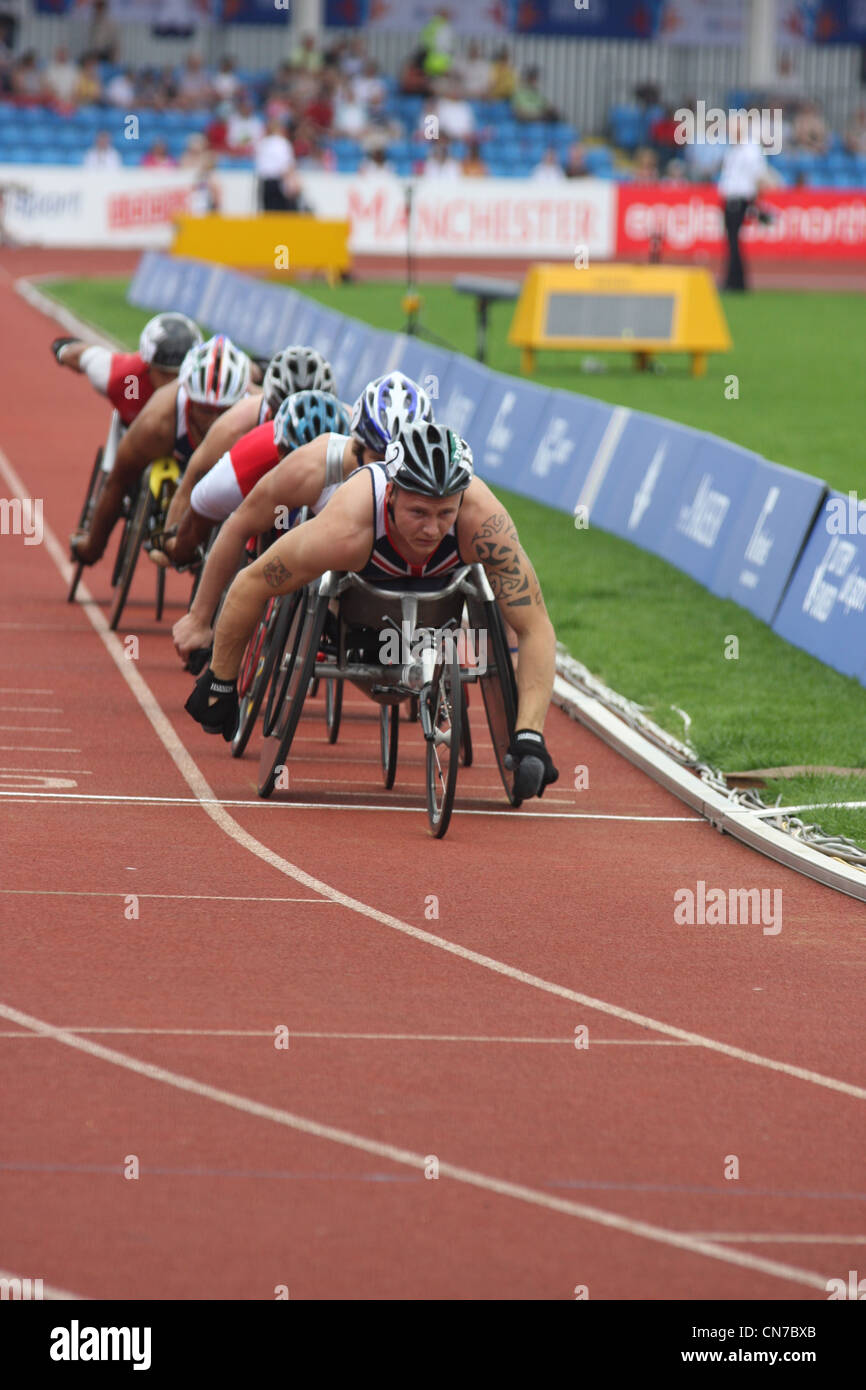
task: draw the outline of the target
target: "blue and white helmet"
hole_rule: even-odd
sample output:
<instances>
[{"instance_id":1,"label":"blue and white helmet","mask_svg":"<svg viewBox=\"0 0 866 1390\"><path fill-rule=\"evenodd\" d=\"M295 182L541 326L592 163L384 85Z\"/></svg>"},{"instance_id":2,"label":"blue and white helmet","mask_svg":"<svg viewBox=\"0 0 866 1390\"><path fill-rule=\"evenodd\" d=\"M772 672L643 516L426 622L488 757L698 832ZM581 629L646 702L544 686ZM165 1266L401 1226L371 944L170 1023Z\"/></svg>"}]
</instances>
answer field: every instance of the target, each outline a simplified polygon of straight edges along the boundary
<instances>
[{"instance_id":1,"label":"blue and white helmet","mask_svg":"<svg viewBox=\"0 0 866 1390\"><path fill-rule=\"evenodd\" d=\"M310 442L324 433L344 434L348 432L349 420L347 408L330 393L317 390L305 390L288 395L278 408L274 421L274 444L283 455Z\"/></svg>"},{"instance_id":2,"label":"blue and white helmet","mask_svg":"<svg viewBox=\"0 0 866 1390\"><path fill-rule=\"evenodd\" d=\"M370 382L356 401L352 414L351 431L373 452L382 455L393 438L408 425L433 419L432 405L427 393L414 381L397 370Z\"/></svg>"}]
</instances>

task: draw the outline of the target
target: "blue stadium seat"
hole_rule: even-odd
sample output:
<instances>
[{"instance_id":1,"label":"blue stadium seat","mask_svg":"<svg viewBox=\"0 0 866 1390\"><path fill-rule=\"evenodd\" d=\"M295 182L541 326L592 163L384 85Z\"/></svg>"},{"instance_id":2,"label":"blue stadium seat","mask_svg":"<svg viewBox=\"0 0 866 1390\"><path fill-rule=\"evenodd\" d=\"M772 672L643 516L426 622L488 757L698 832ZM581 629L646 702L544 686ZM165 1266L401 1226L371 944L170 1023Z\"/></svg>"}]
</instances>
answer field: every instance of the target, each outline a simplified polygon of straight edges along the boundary
<instances>
[{"instance_id":1,"label":"blue stadium seat","mask_svg":"<svg viewBox=\"0 0 866 1390\"><path fill-rule=\"evenodd\" d=\"M23 125L28 125L42 121L45 114L44 108L34 106L16 108L16 120Z\"/></svg>"},{"instance_id":2,"label":"blue stadium seat","mask_svg":"<svg viewBox=\"0 0 866 1390\"><path fill-rule=\"evenodd\" d=\"M586 167L594 174L602 175L610 170L613 164L613 155L608 147L590 147L585 154Z\"/></svg>"},{"instance_id":3,"label":"blue stadium seat","mask_svg":"<svg viewBox=\"0 0 866 1390\"><path fill-rule=\"evenodd\" d=\"M341 173L348 173L353 174L357 172L361 161L361 157L360 153L355 153L351 154L337 154L337 171Z\"/></svg>"}]
</instances>

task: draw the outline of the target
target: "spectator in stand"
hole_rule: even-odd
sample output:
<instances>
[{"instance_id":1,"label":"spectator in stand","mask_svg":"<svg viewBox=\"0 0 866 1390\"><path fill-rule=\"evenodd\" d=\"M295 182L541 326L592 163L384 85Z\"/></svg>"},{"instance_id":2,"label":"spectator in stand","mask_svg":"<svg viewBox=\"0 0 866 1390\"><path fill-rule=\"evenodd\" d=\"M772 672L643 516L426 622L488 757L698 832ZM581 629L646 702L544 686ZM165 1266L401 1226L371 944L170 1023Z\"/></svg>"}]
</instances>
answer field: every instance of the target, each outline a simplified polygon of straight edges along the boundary
<instances>
[{"instance_id":1,"label":"spectator in stand","mask_svg":"<svg viewBox=\"0 0 866 1390\"><path fill-rule=\"evenodd\" d=\"M448 139L466 140L474 134L476 129L474 113L469 102L461 98L458 87L449 85L440 97L433 102L432 107L421 113L419 124L421 130L426 133L428 129L427 122L430 116L434 116L438 123L435 128L438 135L443 135Z\"/></svg>"},{"instance_id":2,"label":"spectator in stand","mask_svg":"<svg viewBox=\"0 0 866 1390\"><path fill-rule=\"evenodd\" d=\"M286 60L278 68L267 90L265 100L265 111L266 117L279 116L285 119L296 112L298 104L293 92L293 82L291 68Z\"/></svg>"},{"instance_id":3,"label":"spectator in stand","mask_svg":"<svg viewBox=\"0 0 866 1390\"><path fill-rule=\"evenodd\" d=\"M201 166L203 156L208 151L208 142L204 134L197 132L189 135L179 162L181 168L190 168L198 170Z\"/></svg>"},{"instance_id":4,"label":"spectator in stand","mask_svg":"<svg viewBox=\"0 0 866 1390\"><path fill-rule=\"evenodd\" d=\"M228 119L227 126L226 141L229 152L236 156L251 156L265 133L265 128L261 119L255 112L252 101L247 93L241 93L234 109Z\"/></svg>"},{"instance_id":5,"label":"spectator in stand","mask_svg":"<svg viewBox=\"0 0 866 1390\"><path fill-rule=\"evenodd\" d=\"M136 96L135 75L133 69L127 68L113 75L105 89L105 96L107 103L116 108L129 110L136 102Z\"/></svg>"},{"instance_id":6,"label":"spectator in stand","mask_svg":"<svg viewBox=\"0 0 866 1390\"><path fill-rule=\"evenodd\" d=\"M321 53L316 50L315 35L308 33L303 36L299 47L293 50L290 56L290 61L293 68L316 76L321 73L323 66L323 59Z\"/></svg>"},{"instance_id":7,"label":"spectator in stand","mask_svg":"<svg viewBox=\"0 0 866 1390\"><path fill-rule=\"evenodd\" d=\"M345 138L360 140L368 128L368 114L366 109L353 93L349 79L343 79L339 86L334 110L333 123L334 133Z\"/></svg>"},{"instance_id":8,"label":"spectator in stand","mask_svg":"<svg viewBox=\"0 0 866 1390\"><path fill-rule=\"evenodd\" d=\"M480 45L477 40L472 40L469 45L466 56L458 65L460 81L459 85L468 100L483 100L487 98L491 77L491 62L482 55Z\"/></svg>"},{"instance_id":9,"label":"spectator in stand","mask_svg":"<svg viewBox=\"0 0 866 1390\"><path fill-rule=\"evenodd\" d=\"M422 173L424 178L442 180L459 179L462 175L461 165L451 155L447 140L430 141L431 146Z\"/></svg>"},{"instance_id":10,"label":"spectator in stand","mask_svg":"<svg viewBox=\"0 0 866 1390\"><path fill-rule=\"evenodd\" d=\"M636 151L634 159L633 170L634 180L638 182L654 182L659 180L659 160L656 151L646 146Z\"/></svg>"},{"instance_id":11,"label":"spectator in stand","mask_svg":"<svg viewBox=\"0 0 866 1390\"><path fill-rule=\"evenodd\" d=\"M217 109L216 118L205 128L205 146L220 156L230 154L228 143L228 118L233 108L230 102L220 103Z\"/></svg>"},{"instance_id":12,"label":"spectator in stand","mask_svg":"<svg viewBox=\"0 0 866 1390\"><path fill-rule=\"evenodd\" d=\"M845 147L850 154L857 155L866 155L866 106L861 106L852 118L847 128L844 141Z\"/></svg>"},{"instance_id":13,"label":"spectator in stand","mask_svg":"<svg viewBox=\"0 0 866 1390\"><path fill-rule=\"evenodd\" d=\"M511 102L512 113L517 120L527 123L542 121L551 122L558 120L558 114L549 104L539 85L540 73L536 67L525 72L522 80L514 92Z\"/></svg>"},{"instance_id":14,"label":"spectator in stand","mask_svg":"<svg viewBox=\"0 0 866 1390\"><path fill-rule=\"evenodd\" d=\"M362 73L351 80L351 84L353 95L362 105L367 106L376 100L387 98L387 88L373 60L367 60L364 65Z\"/></svg>"},{"instance_id":15,"label":"spectator in stand","mask_svg":"<svg viewBox=\"0 0 866 1390\"><path fill-rule=\"evenodd\" d=\"M142 167L160 168L177 167L177 162L169 153L165 141L158 139L152 143L149 149L142 158L141 163Z\"/></svg>"},{"instance_id":16,"label":"spectator in stand","mask_svg":"<svg viewBox=\"0 0 866 1390\"><path fill-rule=\"evenodd\" d=\"M309 120L302 119L291 132L290 139L298 169L316 169L330 171L336 170L336 158L331 150L323 146L319 133Z\"/></svg>"},{"instance_id":17,"label":"spectator in stand","mask_svg":"<svg viewBox=\"0 0 866 1390\"><path fill-rule=\"evenodd\" d=\"M74 99L81 105L101 104L103 100L103 91L98 66L98 60L95 56L89 55L82 60Z\"/></svg>"},{"instance_id":18,"label":"spectator in stand","mask_svg":"<svg viewBox=\"0 0 866 1390\"><path fill-rule=\"evenodd\" d=\"M303 114L304 121L309 123L317 133L325 133L330 131L334 120L334 105L331 94L331 84L329 80L322 80L319 84L315 97L306 107Z\"/></svg>"},{"instance_id":19,"label":"spectator in stand","mask_svg":"<svg viewBox=\"0 0 866 1390\"><path fill-rule=\"evenodd\" d=\"M366 60L366 47L364 37L355 34L342 48L338 63L340 73L349 78L355 78L362 73Z\"/></svg>"},{"instance_id":20,"label":"spectator in stand","mask_svg":"<svg viewBox=\"0 0 866 1390\"><path fill-rule=\"evenodd\" d=\"M664 109L663 114L651 123L650 130L650 144L657 157L657 167L665 169L671 160L678 159L683 155L683 148L675 138L680 125L672 106Z\"/></svg>"},{"instance_id":21,"label":"spectator in stand","mask_svg":"<svg viewBox=\"0 0 866 1390\"><path fill-rule=\"evenodd\" d=\"M193 109L206 107L213 99L213 86L200 53L194 51L189 54L178 79L178 103L182 108Z\"/></svg>"},{"instance_id":22,"label":"spectator in stand","mask_svg":"<svg viewBox=\"0 0 866 1390\"><path fill-rule=\"evenodd\" d=\"M424 49L419 49L412 53L406 60L401 70L399 86L400 92L405 95L415 95L430 96L433 90L433 85L430 78L424 68Z\"/></svg>"},{"instance_id":23,"label":"spectator in stand","mask_svg":"<svg viewBox=\"0 0 866 1390\"><path fill-rule=\"evenodd\" d=\"M83 163L85 168L110 170L120 168L122 163L119 153L113 146L109 132L103 130L98 133L93 146L85 152Z\"/></svg>"},{"instance_id":24,"label":"spectator in stand","mask_svg":"<svg viewBox=\"0 0 866 1390\"><path fill-rule=\"evenodd\" d=\"M564 166L564 173L567 178L578 178L591 176L587 163L585 146L580 142L576 142L569 147L569 149Z\"/></svg>"},{"instance_id":25,"label":"spectator in stand","mask_svg":"<svg viewBox=\"0 0 866 1390\"><path fill-rule=\"evenodd\" d=\"M645 111L660 104L660 90L654 82L644 82L637 85L633 90L634 99L641 110Z\"/></svg>"},{"instance_id":26,"label":"spectator in stand","mask_svg":"<svg viewBox=\"0 0 866 1390\"><path fill-rule=\"evenodd\" d=\"M205 148L203 136L193 137L201 141L201 147L194 169L194 177L187 202L187 211L193 216L202 216L220 212L222 199L220 185L214 173L216 158L215 153Z\"/></svg>"},{"instance_id":27,"label":"spectator in stand","mask_svg":"<svg viewBox=\"0 0 866 1390\"><path fill-rule=\"evenodd\" d=\"M234 70L234 59L227 54L220 62L219 69L213 80L213 88L218 98L222 101L233 101L237 96L240 90L241 84Z\"/></svg>"},{"instance_id":28,"label":"spectator in stand","mask_svg":"<svg viewBox=\"0 0 866 1390\"><path fill-rule=\"evenodd\" d=\"M43 81L45 94L48 100L55 102L64 108L73 104L78 81L78 68L70 59L68 47L60 46L55 51L53 62L45 69Z\"/></svg>"},{"instance_id":29,"label":"spectator in stand","mask_svg":"<svg viewBox=\"0 0 866 1390\"><path fill-rule=\"evenodd\" d=\"M11 76L11 88L14 99L21 104L33 104L41 102L43 95L43 78L39 68L35 52L29 51L21 55L14 65Z\"/></svg>"},{"instance_id":30,"label":"spectator in stand","mask_svg":"<svg viewBox=\"0 0 866 1390\"><path fill-rule=\"evenodd\" d=\"M461 162L461 171L464 177L486 177L489 172L488 167L481 155L479 139L472 139L469 143L466 155Z\"/></svg>"},{"instance_id":31,"label":"spectator in stand","mask_svg":"<svg viewBox=\"0 0 866 1390\"><path fill-rule=\"evenodd\" d=\"M795 145L800 150L818 155L826 154L828 147L828 134L826 126L817 103L804 103L800 108L794 120L793 135Z\"/></svg>"},{"instance_id":32,"label":"spectator in stand","mask_svg":"<svg viewBox=\"0 0 866 1390\"><path fill-rule=\"evenodd\" d=\"M260 210L264 212L274 211L278 212L291 211L297 209L300 190L295 174L295 155L282 123L278 118L272 118L268 123L264 134L255 144L255 170L258 180L258 200Z\"/></svg>"},{"instance_id":33,"label":"spectator in stand","mask_svg":"<svg viewBox=\"0 0 866 1390\"><path fill-rule=\"evenodd\" d=\"M88 29L85 47L86 52L93 55L100 62L116 63L118 59L120 44L120 29L109 13L108 0L93 0L91 21Z\"/></svg>"},{"instance_id":34,"label":"spectator in stand","mask_svg":"<svg viewBox=\"0 0 866 1390\"><path fill-rule=\"evenodd\" d=\"M381 93L373 97L367 112L367 125L365 134L362 138L365 148L381 143L388 143L400 138L403 133L403 125L388 112L386 95Z\"/></svg>"},{"instance_id":35,"label":"spectator in stand","mask_svg":"<svg viewBox=\"0 0 866 1390\"><path fill-rule=\"evenodd\" d=\"M446 75L450 72L454 62L454 31L450 21L450 10L441 6L421 32L421 47L423 51L423 69L432 80Z\"/></svg>"},{"instance_id":36,"label":"spectator in stand","mask_svg":"<svg viewBox=\"0 0 866 1390\"><path fill-rule=\"evenodd\" d=\"M565 174L557 155L556 149L551 146L546 151L541 161L535 165L531 173L532 180L539 182L559 182L565 180Z\"/></svg>"},{"instance_id":37,"label":"spectator in stand","mask_svg":"<svg viewBox=\"0 0 866 1390\"><path fill-rule=\"evenodd\" d=\"M395 177L395 171L393 165L388 161L385 147L380 144L370 150L361 163L358 171L359 175L367 177Z\"/></svg>"},{"instance_id":38,"label":"spectator in stand","mask_svg":"<svg viewBox=\"0 0 866 1390\"><path fill-rule=\"evenodd\" d=\"M503 47L496 52L491 67L490 82L487 95L489 100L495 101L506 100L511 100L517 87L517 73L511 63L507 48Z\"/></svg>"}]
</instances>

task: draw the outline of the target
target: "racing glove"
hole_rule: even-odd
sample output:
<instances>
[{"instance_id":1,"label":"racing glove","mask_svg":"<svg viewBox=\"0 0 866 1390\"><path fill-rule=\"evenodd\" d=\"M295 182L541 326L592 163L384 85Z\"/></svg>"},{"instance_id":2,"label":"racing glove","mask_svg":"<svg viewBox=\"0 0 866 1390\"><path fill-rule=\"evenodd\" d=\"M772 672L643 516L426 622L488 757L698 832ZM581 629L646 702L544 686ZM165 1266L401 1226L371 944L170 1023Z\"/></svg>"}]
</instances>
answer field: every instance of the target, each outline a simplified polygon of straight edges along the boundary
<instances>
[{"instance_id":1,"label":"racing glove","mask_svg":"<svg viewBox=\"0 0 866 1390\"><path fill-rule=\"evenodd\" d=\"M66 346L72 343L76 343L81 340L73 337L58 337L51 343L51 350L59 364L61 360L60 355L61 350Z\"/></svg>"},{"instance_id":2,"label":"racing glove","mask_svg":"<svg viewBox=\"0 0 866 1390\"><path fill-rule=\"evenodd\" d=\"M514 796L518 802L534 796L542 797L546 785L557 782L559 774L546 748L542 733L530 730L516 730L505 759L506 768L514 771Z\"/></svg>"},{"instance_id":3,"label":"racing glove","mask_svg":"<svg viewBox=\"0 0 866 1390\"><path fill-rule=\"evenodd\" d=\"M236 681L219 681L209 668L197 681L193 691L185 704L185 710L210 734L222 734L226 742L231 742L236 732L239 720L239 702Z\"/></svg>"}]
</instances>

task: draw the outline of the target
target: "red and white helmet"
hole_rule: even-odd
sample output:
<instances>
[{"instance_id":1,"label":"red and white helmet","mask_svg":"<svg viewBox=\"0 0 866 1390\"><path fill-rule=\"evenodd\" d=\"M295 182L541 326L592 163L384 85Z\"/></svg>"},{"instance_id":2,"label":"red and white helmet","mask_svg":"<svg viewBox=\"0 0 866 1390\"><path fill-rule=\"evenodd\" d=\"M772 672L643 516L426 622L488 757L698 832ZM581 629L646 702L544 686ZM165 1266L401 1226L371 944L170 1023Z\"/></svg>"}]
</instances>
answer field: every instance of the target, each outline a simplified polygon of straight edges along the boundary
<instances>
[{"instance_id":1,"label":"red and white helmet","mask_svg":"<svg viewBox=\"0 0 866 1390\"><path fill-rule=\"evenodd\" d=\"M250 381L251 359L226 336L218 335L191 349L186 355L180 369L179 378L192 402L224 409L234 405L246 394Z\"/></svg>"}]
</instances>

